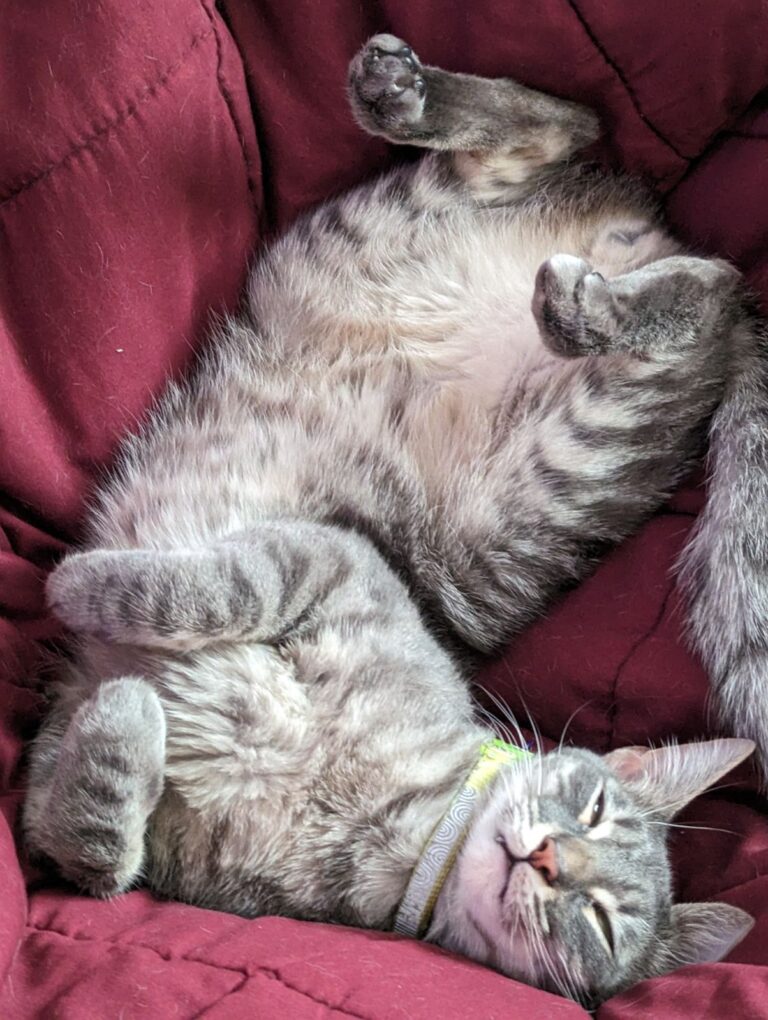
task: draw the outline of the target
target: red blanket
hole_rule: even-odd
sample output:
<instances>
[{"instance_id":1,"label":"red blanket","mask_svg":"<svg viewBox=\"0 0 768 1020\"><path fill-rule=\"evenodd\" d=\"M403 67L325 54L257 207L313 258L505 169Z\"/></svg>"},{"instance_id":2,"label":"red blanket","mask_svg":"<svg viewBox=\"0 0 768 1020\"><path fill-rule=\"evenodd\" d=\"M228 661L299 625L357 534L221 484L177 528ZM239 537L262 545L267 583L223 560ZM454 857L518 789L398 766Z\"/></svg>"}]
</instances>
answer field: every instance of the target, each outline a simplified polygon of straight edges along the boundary
<instances>
[{"instance_id":1,"label":"red blanket","mask_svg":"<svg viewBox=\"0 0 768 1020\"><path fill-rule=\"evenodd\" d=\"M13 836L22 783L20 751L40 715L36 640L59 633L43 609L42 582L47 567L77 535L85 499L121 435L134 424L168 376L180 372L204 336L209 309L233 308L252 247L304 207L386 165L396 154L355 128L344 102L345 63L369 33L390 30L410 41L425 61L486 75L513 75L528 84L589 102L602 114L607 134L601 157L652 177L667 197L669 214L680 233L702 249L733 257L768 303L768 110L756 99L768 83L768 7L760 0L609 3L604 0L474 0L473 4L399 0L231 0L214 8L213 0L57 0L31 5L5 0L0 37L0 364L0 886L0 1017L158 1017L425 1018L585 1016L581 1009L432 948L385 935L269 918L252 921L151 900L143 891L101 904L22 870ZM685 738L711 732L705 677L684 647L672 565L703 497L692 484L525 635L480 679L555 739L576 708L569 736L598 750L675 734ZM682 820L715 828L676 831L674 852L681 898L721 897L756 914L757 927L724 964L689 968L637 987L600 1008L598 1018L765 1017L768 975L768 816L746 769L742 781L702 797Z\"/></svg>"}]
</instances>

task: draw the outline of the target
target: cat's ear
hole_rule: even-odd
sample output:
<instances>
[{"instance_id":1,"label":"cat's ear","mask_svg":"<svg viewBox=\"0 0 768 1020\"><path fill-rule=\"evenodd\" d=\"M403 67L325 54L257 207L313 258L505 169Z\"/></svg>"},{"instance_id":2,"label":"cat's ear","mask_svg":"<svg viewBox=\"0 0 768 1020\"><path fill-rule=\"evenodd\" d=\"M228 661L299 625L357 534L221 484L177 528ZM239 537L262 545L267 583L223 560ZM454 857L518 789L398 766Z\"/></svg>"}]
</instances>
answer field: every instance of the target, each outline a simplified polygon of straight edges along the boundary
<instances>
[{"instance_id":1,"label":"cat's ear","mask_svg":"<svg viewBox=\"0 0 768 1020\"><path fill-rule=\"evenodd\" d=\"M748 739L724 738L651 749L635 746L618 749L606 755L603 760L620 779L636 789L637 794L663 817L671 817L697 796L750 755L755 749L754 743Z\"/></svg>"},{"instance_id":2,"label":"cat's ear","mask_svg":"<svg viewBox=\"0 0 768 1020\"><path fill-rule=\"evenodd\" d=\"M686 903L673 905L671 912L673 931L671 947L674 968L689 964L700 964L721 961L745 937L754 925L754 920L747 912L725 903L713 902L709 903Z\"/></svg>"}]
</instances>

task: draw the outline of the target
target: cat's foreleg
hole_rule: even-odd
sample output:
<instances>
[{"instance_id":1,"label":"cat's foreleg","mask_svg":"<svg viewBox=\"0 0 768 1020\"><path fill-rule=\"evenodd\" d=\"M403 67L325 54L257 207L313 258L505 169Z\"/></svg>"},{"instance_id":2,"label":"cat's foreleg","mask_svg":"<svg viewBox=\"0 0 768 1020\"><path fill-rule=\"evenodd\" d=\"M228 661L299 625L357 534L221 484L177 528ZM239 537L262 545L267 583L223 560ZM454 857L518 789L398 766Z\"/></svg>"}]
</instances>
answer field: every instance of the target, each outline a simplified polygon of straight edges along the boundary
<instances>
[{"instance_id":1,"label":"cat's foreleg","mask_svg":"<svg viewBox=\"0 0 768 1020\"><path fill-rule=\"evenodd\" d=\"M55 862L64 876L83 890L97 896L108 896L124 891L140 876L144 854L144 835L147 822L162 793L165 752L165 721L160 702L152 688L141 679L126 677L104 683L77 710L64 728L54 717L56 748L45 727L33 749L24 825L27 841L32 853L45 854Z\"/></svg>"},{"instance_id":2,"label":"cat's foreleg","mask_svg":"<svg viewBox=\"0 0 768 1020\"><path fill-rule=\"evenodd\" d=\"M598 118L584 106L530 89L508 78L490 79L423 66L410 46L390 34L374 35L352 60L349 70L349 96L354 115L364 129L396 143L404 143L452 153L451 164L480 202L501 201L541 174L543 168L558 164L593 141L599 134Z\"/></svg>"},{"instance_id":3,"label":"cat's foreleg","mask_svg":"<svg viewBox=\"0 0 768 1020\"><path fill-rule=\"evenodd\" d=\"M533 300L533 309L543 341L554 353L567 357L613 354L630 354L646 360L674 363L701 352L703 348L723 347L727 326L738 306L738 272L726 262L683 256L665 258L613 279L606 279L581 258L559 253L545 262L538 271Z\"/></svg>"},{"instance_id":4,"label":"cat's foreleg","mask_svg":"<svg viewBox=\"0 0 768 1020\"><path fill-rule=\"evenodd\" d=\"M187 649L227 640L279 641L336 597L349 580L354 557L350 556L355 539L334 528L299 520L264 522L260 527L197 549L92 551L68 556L51 575L47 588L49 602L56 615L76 632L90 634L103 640L155 647Z\"/></svg>"}]
</instances>

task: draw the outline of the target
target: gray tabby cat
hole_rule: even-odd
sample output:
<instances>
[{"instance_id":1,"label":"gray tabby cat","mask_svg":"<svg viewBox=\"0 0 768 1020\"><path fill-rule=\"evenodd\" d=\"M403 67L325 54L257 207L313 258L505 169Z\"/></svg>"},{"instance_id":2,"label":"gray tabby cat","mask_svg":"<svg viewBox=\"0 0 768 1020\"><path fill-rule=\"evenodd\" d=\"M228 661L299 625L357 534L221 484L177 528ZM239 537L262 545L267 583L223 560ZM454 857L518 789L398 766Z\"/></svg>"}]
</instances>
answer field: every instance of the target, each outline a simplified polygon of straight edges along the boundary
<instances>
[{"instance_id":1,"label":"gray tabby cat","mask_svg":"<svg viewBox=\"0 0 768 1020\"><path fill-rule=\"evenodd\" d=\"M371 133L436 151L304 216L256 265L241 316L223 326L190 384L171 388L142 434L130 440L91 517L86 549L65 559L48 581L49 605L81 638L33 751L24 827L31 848L52 857L65 875L95 895L112 895L141 879L160 894L246 915L269 913L390 928L432 834L476 763L490 732L476 720L457 647L489 652L531 620L563 586L585 575L598 551L628 535L668 495L697 454L716 407L714 495L689 558L695 630L732 705L749 700L728 678L741 648L759 652L755 619L731 614L753 579L734 580L731 558L759 569L763 546L730 540L722 500L738 497L763 438L739 446L764 370L757 358L756 325L729 264L686 256L660 223L653 202L637 184L569 161L598 131L593 113L505 80L487 80L425 67L398 38L373 38L350 64L350 97L357 120ZM601 758L575 749L507 760L481 792L427 924L426 937L530 982L591 1002L683 962L720 959L749 929L748 915L724 904L671 905L665 823L676 811L752 751L747 739L654 750L626 749ZM742 727L766 740L758 714ZM748 522L763 510L755 502L743 509Z\"/></svg>"}]
</instances>

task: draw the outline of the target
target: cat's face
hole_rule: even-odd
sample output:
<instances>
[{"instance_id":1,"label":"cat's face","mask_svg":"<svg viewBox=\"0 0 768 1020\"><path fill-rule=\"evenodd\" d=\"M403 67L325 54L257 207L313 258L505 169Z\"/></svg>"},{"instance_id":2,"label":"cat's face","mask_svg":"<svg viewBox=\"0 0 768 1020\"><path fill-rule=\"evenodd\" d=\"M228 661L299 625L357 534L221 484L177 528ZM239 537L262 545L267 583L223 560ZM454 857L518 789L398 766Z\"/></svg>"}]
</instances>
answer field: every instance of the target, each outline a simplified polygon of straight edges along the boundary
<instances>
[{"instance_id":1,"label":"cat's face","mask_svg":"<svg viewBox=\"0 0 768 1020\"><path fill-rule=\"evenodd\" d=\"M634 748L602 758L585 751L569 750L531 757L506 766L489 789L436 906L429 938L529 983L593 1004L638 981L688 962L719 959L751 928L751 919L742 912L722 904L671 905L665 821L693 795L742 758L746 741L716 741L644 753ZM700 748L741 744L743 752L722 747L705 763Z\"/></svg>"}]
</instances>

